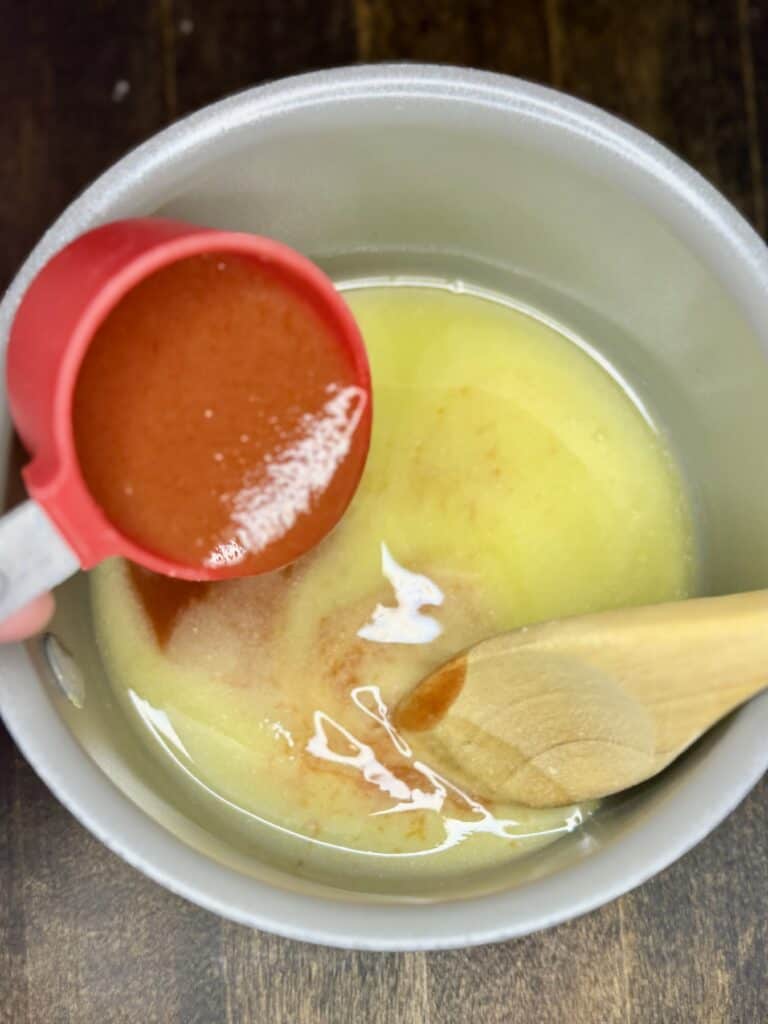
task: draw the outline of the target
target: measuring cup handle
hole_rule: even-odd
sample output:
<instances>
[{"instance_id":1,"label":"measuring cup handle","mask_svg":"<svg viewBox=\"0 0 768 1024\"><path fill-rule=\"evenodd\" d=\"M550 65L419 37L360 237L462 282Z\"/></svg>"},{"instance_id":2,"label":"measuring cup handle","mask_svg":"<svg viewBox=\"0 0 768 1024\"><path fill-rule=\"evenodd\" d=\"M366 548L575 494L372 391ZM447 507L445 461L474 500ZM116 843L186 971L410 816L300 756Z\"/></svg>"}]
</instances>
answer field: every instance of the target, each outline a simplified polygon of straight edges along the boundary
<instances>
[{"instance_id":1,"label":"measuring cup handle","mask_svg":"<svg viewBox=\"0 0 768 1024\"><path fill-rule=\"evenodd\" d=\"M62 582L80 569L78 558L60 535L39 505L30 499L0 518L0 621L10 616L34 598Z\"/></svg>"}]
</instances>

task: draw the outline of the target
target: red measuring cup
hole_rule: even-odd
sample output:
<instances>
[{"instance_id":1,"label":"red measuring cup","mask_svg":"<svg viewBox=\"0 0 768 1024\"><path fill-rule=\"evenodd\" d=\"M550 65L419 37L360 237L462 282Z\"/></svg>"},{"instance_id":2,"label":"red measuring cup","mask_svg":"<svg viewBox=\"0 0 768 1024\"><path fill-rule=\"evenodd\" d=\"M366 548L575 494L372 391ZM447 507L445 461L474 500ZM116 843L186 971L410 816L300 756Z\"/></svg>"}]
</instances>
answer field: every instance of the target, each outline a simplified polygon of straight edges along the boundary
<instances>
[{"instance_id":1,"label":"red measuring cup","mask_svg":"<svg viewBox=\"0 0 768 1024\"><path fill-rule=\"evenodd\" d=\"M24 295L11 328L7 354L7 383L11 415L22 441L33 457L22 473L30 499L0 519L0 620L81 568L88 569L109 556L120 555L154 571L181 578L213 580L238 574L211 566L187 566L142 547L115 527L91 495L79 467L71 420L73 394L81 362L96 331L116 304L137 284L160 269L180 259L210 252L236 255L260 265L312 306L348 359L364 402L358 426L365 444L357 445L358 461L350 475L346 503L352 498L364 466L371 426L371 386L367 357L361 335L347 306L326 275L308 259L283 244L264 237L212 229L164 219L140 218L105 224L77 238L45 264ZM308 541L307 550L320 540L330 527L327 523Z\"/></svg>"}]
</instances>

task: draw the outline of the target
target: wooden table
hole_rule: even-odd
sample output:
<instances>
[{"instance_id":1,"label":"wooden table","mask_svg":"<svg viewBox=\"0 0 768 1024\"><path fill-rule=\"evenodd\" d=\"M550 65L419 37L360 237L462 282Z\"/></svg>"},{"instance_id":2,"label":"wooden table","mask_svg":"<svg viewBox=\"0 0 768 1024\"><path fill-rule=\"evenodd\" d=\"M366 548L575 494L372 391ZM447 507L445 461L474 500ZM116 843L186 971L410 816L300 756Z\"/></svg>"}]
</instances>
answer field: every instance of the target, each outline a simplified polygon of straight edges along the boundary
<instances>
[{"instance_id":1,"label":"wooden table","mask_svg":"<svg viewBox=\"0 0 768 1024\"><path fill-rule=\"evenodd\" d=\"M0 1021L4 1024L250 1024L293 1024L507 1022L518 1024L765 1024L768 1020L768 785L765 781L721 828L687 857L641 889L593 914L542 935L493 947L435 954L378 955L328 950L270 937L223 921L163 891L104 849L51 797L3 733L0 737ZM180 115L245 86L303 70L364 60L405 59L470 64L553 84L629 118L683 155L704 173L765 233L768 154L768 0L223 0L0 0L0 286L6 283L43 229L90 179L130 147Z\"/></svg>"}]
</instances>

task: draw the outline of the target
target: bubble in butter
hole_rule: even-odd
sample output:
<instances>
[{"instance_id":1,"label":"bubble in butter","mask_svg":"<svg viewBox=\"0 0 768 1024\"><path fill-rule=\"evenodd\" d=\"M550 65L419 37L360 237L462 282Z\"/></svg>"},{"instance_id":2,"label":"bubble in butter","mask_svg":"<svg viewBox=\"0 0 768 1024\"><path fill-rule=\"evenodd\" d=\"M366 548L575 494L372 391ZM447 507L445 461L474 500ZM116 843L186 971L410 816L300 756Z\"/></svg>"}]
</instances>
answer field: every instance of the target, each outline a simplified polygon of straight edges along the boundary
<instances>
[{"instance_id":1,"label":"bubble in butter","mask_svg":"<svg viewBox=\"0 0 768 1024\"><path fill-rule=\"evenodd\" d=\"M692 575L690 515L679 474L658 434L614 377L579 345L537 319L487 298L438 288L381 286L350 290L347 295L368 345L374 381L374 429L371 451L360 488L339 527L300 562L271 575L176 591L113 560L92 574L97 633L113 687L142 738L161 760L187 813L249 856L346 887L417 892L436 879L447 885L469 871L500 864L574 829L592 810L591 806L540 811L482 802L418 760L391 724L390 711L402 695L456 652L491 634L547 618L688 596Z\"/></svg>"}]
</instances>

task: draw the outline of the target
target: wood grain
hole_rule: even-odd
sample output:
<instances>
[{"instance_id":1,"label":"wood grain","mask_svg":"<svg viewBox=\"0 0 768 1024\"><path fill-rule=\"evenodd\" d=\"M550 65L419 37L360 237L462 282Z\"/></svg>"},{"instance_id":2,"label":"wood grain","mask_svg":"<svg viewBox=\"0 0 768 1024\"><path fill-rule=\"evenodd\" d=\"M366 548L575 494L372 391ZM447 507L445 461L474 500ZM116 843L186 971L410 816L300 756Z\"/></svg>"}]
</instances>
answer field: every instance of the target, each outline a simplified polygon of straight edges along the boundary
<instances>
[{"instance_id":1,"label":"wood grain","mask_svg":"<svg viewBox=\"0 0 768 1024\"><path fill-rule=\"evenodd\" d=\"M707 177L717 183L748 218L761 212L762 183L755 178L750 160L750 122L749 91L749 42L743 39L739 15L740 5L729 0L674 0L635 6L607 2L583 4L576 0L558 0L560 15L570 29L562 61L561 86L638 124L694 164Z\"/></svg>"},{"instance_id":2,"label":"wood grain","mask_svg":"<svg viewBox=\"0 0 768 1024\"><path fill-rule=\"evenodd\" d=\"M768 1008L768 782L764 782L712 836L658 878L602 910L545 934L494 947L426 955L375 955L320 949L248 931L191 906L139 875L100 845L51 797L0 729L0 1023L11 1024L343 1024L356 1019L371 1024L500 1024L767 1024ZM761 0L649 0L642 4L587 0L80 0L0 0L0 285L4 285L46 224L91 178L127 149L188 109L274 76L358 60L436 60L480 66L545 81L606 106L661 138L702 170L764 231L768 134L768 2Z\"/></svg>"},{"instance_id":3,"label":"wood grain","mask_svg":"<svg viewBox=\"0 0 768 1024\"><path fill-rule=\"evenodd\" d=\"M368 61L401 59L473 66L495 71L508 71L513 67L518 76L543 80L548 77L550 40L547 31L546 6L534 0L517 0L513 3L499 3L494 0L424 0L414 3L407 0L356 0L359 58Z\"/></svg>"},{"instance_id":4,"label":"wood grain","mask_svg":"<svg viewBox=\"0 0 768 1024\"><path fill-rule=\"evenodd\" d=\"M477 799L546 809L598 800L640 784L657 775L727 714L768 688L768 590L763 590L610 610L532 625L485 638L436 669L403 697L393 711L392 723L408 742L415 757Z\"/></svg>"},{"instance_id":5,"label":"wood grain","mask_svg":"<svg viewBox=\"0 0 768 1024\"><path fill-rule=\"evenodd\" d=\"M177 113L181 114L248 86L291 74L354 62L357 56L354 12L351 0L261 0L256 3L245 0L183 0L167 0L159 6L173 10L166 16L173 25L167 35L176 73Z\"/></svg>"},{"instance_id":6,"label":"wood grain","mask_svg":"<svg viewBox=\"0 0 768 1024\"><path fill-rule=\"evenodd\" d=\"M162 42L155 28L156 12L152 4L104 0L72 5L41 0L27 0L22 4L5 0L0 7L2 16L0 86L0 226L4 243L0 260L0 283L3 287L20 261L54 216L97 174L167 120L162 89Z\"/></svg>"}]
</instances>

